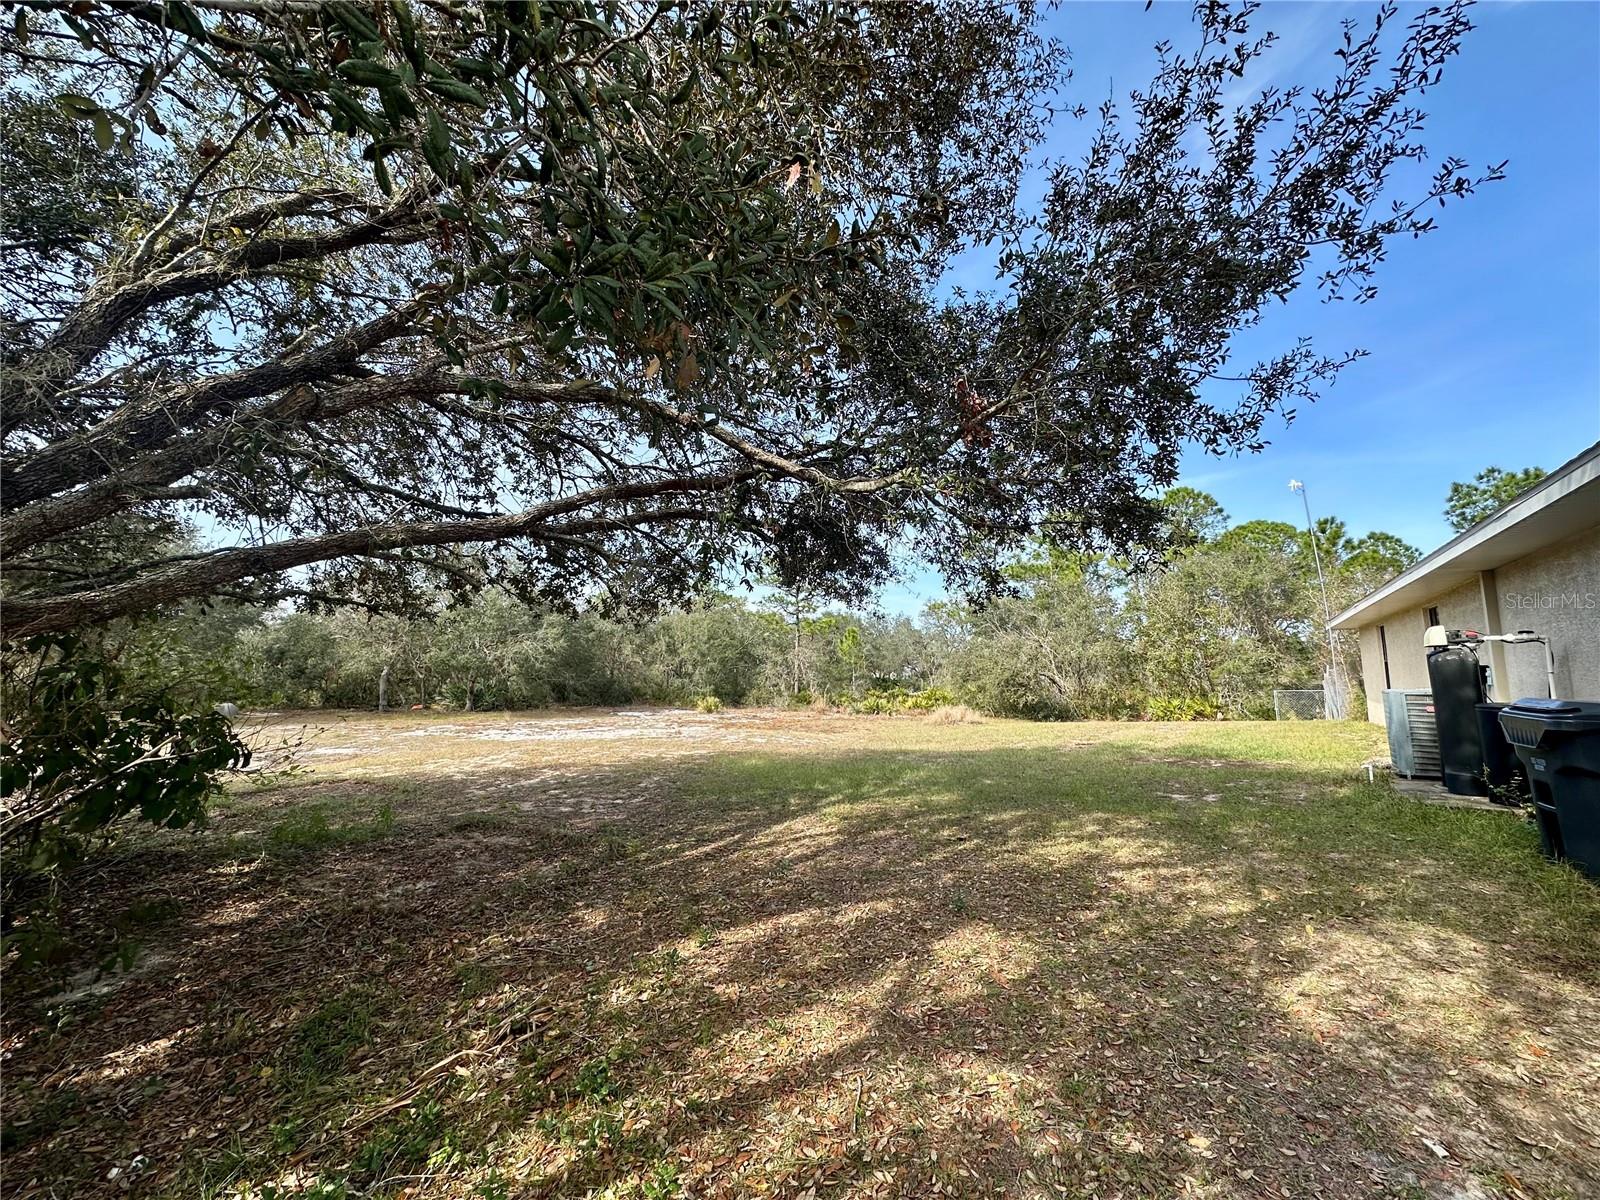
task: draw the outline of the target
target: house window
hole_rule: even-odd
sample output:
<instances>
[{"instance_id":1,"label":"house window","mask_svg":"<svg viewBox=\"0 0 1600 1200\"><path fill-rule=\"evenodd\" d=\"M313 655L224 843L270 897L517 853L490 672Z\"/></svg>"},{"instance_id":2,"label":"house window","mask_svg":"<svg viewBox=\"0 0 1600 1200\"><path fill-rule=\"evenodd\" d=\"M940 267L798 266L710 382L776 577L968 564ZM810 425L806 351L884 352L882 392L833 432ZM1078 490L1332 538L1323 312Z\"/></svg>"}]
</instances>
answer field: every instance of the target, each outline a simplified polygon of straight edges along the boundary
<instances>
[{"instance_id":1,"label":"house window","mask_svg":"<svg viewBox=\"0 0 1600 1200\"><path fill-rule=\"evenodd\" d=\"M1426 611L1426 625L1431 628L1442 624L1437 607L1429 607Z\"/></svg>"},{"instance_id":2,"label":"house window","mask_svg":"<svg viewBox=\"0 0 1600 1200\"><path fill-rule=\"evenodd\" d=\"M1385 626L1380 624L1378 628L1385 689L1392 688L1389 659L1387 645Z\"/></svg>"}]
</instances>

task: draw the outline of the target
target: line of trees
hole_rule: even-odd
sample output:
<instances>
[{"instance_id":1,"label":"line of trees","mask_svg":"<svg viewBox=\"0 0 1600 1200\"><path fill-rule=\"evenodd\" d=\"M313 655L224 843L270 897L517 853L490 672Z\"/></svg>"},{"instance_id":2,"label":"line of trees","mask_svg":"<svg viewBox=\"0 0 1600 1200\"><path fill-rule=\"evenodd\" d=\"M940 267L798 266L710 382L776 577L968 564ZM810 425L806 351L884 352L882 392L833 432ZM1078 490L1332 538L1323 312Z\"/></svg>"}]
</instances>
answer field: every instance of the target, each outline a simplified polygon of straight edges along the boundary
<instances>
[{"instance_id":1,"label":"line of trees","mask_svg":"<svg viewBox=\"0 0 1600 1200\"><path fill-rule=\"evenodd\" d=\"M298 614L260 620L240 631L230 650L229 675L245 702L296 707L374 707L382 691L391 708L422 704L472 710L639 703L680 703L712 695L728 704L766 704L863 694L869 683L893 678L919 684L928 678L928 664L919 658L925 638L915 623L848 613L805 610L797 627L789 614L722 594L709 595L694 606L643 622L540 611L495 591L429 619L413 620L348 611L325 615Z\"/></svg>"},{"instance_id":2,"label":"line of trees","mask_svg":"<svg viewBox=\"0 0 1600 1200\"><path fill-rule=\"evenodd\" d=\"M1010 592L983 606L954 601L931 604L916 621L827 607L806 590L774 588L758 599L712 592L690 607L643 621L537 609L495 590L419 619L344 610L319 615L230 606L196 609L161 631L169 656L174 638L192 649L174 656L190 676L216 680L217 696L259 706L317 707L440 706L469 710L639 703L683 703L712 695L725 704L859 703L877 690L936 688L989 713L1046 719L1247 717L1271 715L1273 688L1316 686L1327 665L1310 539L1305 531L1277 521L1231 524L1213 497L1176 487L1161 500L1170 551L1127 558L1075 554L1042 543L1008 567ZM1344 604L1416 560L1417 550L1383 531L1353 539L1336 518L1324 518L1317 531L1335 604ZM220 647L213 670L195 673L191 660Z\"/></svg>"}]
</instances>

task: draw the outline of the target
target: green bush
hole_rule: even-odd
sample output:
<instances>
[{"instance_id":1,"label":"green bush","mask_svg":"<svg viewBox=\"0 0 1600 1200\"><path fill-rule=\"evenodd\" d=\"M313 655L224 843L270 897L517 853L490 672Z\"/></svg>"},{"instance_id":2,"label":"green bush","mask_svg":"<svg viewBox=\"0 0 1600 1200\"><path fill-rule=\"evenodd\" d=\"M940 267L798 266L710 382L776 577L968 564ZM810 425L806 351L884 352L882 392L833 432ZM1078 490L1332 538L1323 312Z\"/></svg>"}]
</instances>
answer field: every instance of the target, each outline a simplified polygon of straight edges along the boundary
<instances>
[{"instance_id":1,"label":"green bush","mask_svg":"<svg viewBox=\"0 0 1600 1200\"><path fill-rule=\"evenodd\" d=\"M54 927L54 915L67 873L97 844L109 843L123 822L138 821L176 829L199 823L223 773L246 766L251 755L226 718L209 709L195 712L168 685L131 678L98 647L72 638L33 640L9 650L4 663L5 741L0 747L0 794L6 806L3 841L4 915L0 920L4 948L16 951L21 966L53 965L71 950Z\"/></svg>"},{"instance_id":2,"label":"green bush","mask_svg":"<svg viewBox=\"0 0 1600 1200\"><path fill-rule=\"evenodd\" d=\"M1151 721L1196 721L1217 719L1220 710L1215 700L1210 698L1187 696L1183 697L1152 697L1147 701L1146 715Z\"/></svg>"},{"instance_id":3,"label":"green bush","mask_svg":"<svg viewBox=\"0 0 1600 1200\"><path fill-rule=\"evenodd\" d=\"M899 684L887 687L868 689L863 697L850 705L851 711L862 714L879 715L905 711L930 711L955 704L958 700L953 693L943 688L931 687L914 692Z\"/></svg>"},{"instance_id":4,"label":"green bush","mask_svg":"<svg viewBox=\"0 0 1600 1200\"><path fill-rule=\"evenodd\" d=\"M694 702L695 709L701 713L715 713L723 710L724 705L720 698L714 695L704 695L697 698Z\"/></svg>"}]
</instances>

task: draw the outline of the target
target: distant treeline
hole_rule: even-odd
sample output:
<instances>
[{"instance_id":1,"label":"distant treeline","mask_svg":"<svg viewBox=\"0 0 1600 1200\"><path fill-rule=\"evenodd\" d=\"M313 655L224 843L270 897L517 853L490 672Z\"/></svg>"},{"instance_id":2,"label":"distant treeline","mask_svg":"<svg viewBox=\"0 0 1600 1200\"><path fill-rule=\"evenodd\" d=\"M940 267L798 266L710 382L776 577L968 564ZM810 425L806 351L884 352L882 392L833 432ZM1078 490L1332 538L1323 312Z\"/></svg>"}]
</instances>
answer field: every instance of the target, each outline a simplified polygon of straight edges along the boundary
<instances>
[{"instance_id":1,"label":"distant treeline","mask_svg":"<svg viewBox=\"0 0 1600 1200\"><path fill-rule=\"evenodd\" d=\"M953 602L930 605L916 620L828 609L814 596L778 589L757 600L715 594L688 609L637 621L538 611L496 591L420 620L343 611L320 615L217 606L161 624L161 655L167 663L188 661L211 693L254 706L369 708L420 704L468 709L520 709L556 705L681 704L712 696L727 705L827 703L860 707L875 693L933 688L989 713L1046 719L1151 717L1169 719L1271 716L1274 688L1318 686L1328 665L1315 567L1309 535L1285 523L1254 521L1231 527L1211 497L1180 487L1166 496L1173 550L1136 570L1116 558L1068 556L1043 547L1011 570L1012 593L981 607ZM1416 559L1416 551L1387 533L1350 539L1337 519L1323 519L1317 535L1334 607L1343 605ZM1349 679L1356 679L1353 645L1343 647Z\"/></svg>"}]
</instances>

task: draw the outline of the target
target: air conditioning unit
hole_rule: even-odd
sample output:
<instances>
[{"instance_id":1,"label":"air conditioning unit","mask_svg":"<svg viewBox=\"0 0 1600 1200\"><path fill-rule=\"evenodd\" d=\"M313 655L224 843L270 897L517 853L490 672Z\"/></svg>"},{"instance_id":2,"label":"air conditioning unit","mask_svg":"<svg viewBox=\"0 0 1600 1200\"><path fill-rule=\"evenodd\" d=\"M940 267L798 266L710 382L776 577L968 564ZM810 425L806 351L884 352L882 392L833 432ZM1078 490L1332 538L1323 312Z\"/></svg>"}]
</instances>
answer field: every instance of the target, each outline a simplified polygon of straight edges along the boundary
<instances>
[{"instance_id":1,"label":"air conditioning unit","mask_svg":"<svg viewBox=\"0 0 1600 1200\"><path fill-rule=\"evenodd\" d=\"M1390 689L1383 692L1385 717L1393 767L1397 774L1414 778L1442 778L1441 755L1431 689Z\"/></svg>"}]
</instances>

